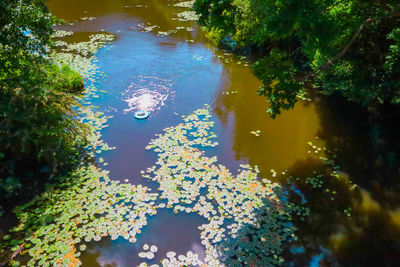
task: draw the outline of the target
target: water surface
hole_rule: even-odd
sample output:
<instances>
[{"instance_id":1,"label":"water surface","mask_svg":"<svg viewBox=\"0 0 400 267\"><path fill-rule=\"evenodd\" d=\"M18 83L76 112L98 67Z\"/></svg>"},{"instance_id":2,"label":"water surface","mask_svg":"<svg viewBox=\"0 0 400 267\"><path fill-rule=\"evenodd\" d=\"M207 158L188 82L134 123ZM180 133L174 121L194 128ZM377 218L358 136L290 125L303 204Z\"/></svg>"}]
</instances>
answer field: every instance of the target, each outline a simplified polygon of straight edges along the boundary
<instances>
[{"instance_id":1,"label":"water surface","mask_svg":"<svg viewBox=\"0 0 400 267\"><path fill-rule=\"evenodd\" d=\"M364 129L355 118L353 126L349 121L355 116L352 110L339 116L334 113L336 102L313 97L313 102L300 101L293 110L284 113L273 120L265 112L268 107L265 98L256 95L260 83L243 60L225 54L207 42L201 30L194 21L179 21L176 14L188 9L172 6L178 2L163 0L144 1L114 0L53 0L48 3L52 12L69 23L61 28L76 32L68 41L85 41L91 33L104 31L115 34L117 38L113 43L97 52L97 64L105 76L97 81L97 88L107 92L91 100L100 110L113 117L102 132L104 140L116 149L102 154L112 178L121 181L128 179L130 183L147 185L155 189L156 185L141 178L140 171L155 164L156 156L153 152L145 150L145 145L164 128L181 122L181 116L207 104L212 106L216 123L215 130L220 145L206 153L218 156L220 162L235 171L241 162L259 166L262 176L283 183L283 178L271 176L271 168L279 172L286 170L298 176L321 167L321 163L310 157L308 141L318 142L320 146L326 145L331 149L339 149L338 156L339 164L344 166L344 170L364 191L354 195L340 182L330 181L325 182L337 190L339 203L327 201L322 193L303 189L306 199L316 212L310 223L299 224L300 245L306 247L306 252L292 254L288 257L299 266L313 265L318 266L320 259L325 259L326 264L340 263L346 266L359 266L367 256L363 256L363 242L373 242L376 254L380 257L386 257L381 248L390 247L391 251L386 262L390 263L399 258L400 251L398 239L400 218L398 193L393 192L390 200L384 197L389 190L386 186L381 195L371 183L362 183L361 172L368 173L369 161L375 160L376 152L370 153L370 158L359 157L365 147L370 145L370 123ZM143 243L156 244L161 252L155 255L154 264L169 250L183 253L190 249L202 255L198 226L203 223L201 216L176 214L162 209L157 215L152 217L134 245L120 238L114 241L107 239L90 245L90 249L81 256L84 266L135 266L141 262L137 255ZM151 111L149 120L140 121L133 119L134 111L140 107L146 107ZM358 209L354 216L348 219L342 208L350 205ZM252 130L261 130L261 135L257 137L251 134ZM382 218L376 222L369 221L382 213ZM376 225L386 228L377 233ZM362 162L352 169L354 160ZM153 27L152 31L142 31L146 27ZM388 201L392 203L390 207L384 206ZM94 20L81 20L92 16ZM165 36L165 32L177 31ZM356 119L364 116L356 113ZM370 227L375 231L373 239ZM384 154L390 153L384 147ZM351 248L344 247L350 242Z\"/></svg>"}]
</instances>

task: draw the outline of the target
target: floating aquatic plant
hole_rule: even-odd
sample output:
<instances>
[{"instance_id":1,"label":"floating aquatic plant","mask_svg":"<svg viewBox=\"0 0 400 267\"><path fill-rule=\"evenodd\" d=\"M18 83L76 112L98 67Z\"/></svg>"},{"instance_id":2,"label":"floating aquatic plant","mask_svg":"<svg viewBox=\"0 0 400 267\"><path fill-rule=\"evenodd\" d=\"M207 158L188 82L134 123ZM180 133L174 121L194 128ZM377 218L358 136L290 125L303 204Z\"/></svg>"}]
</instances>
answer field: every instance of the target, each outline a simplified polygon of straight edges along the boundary
<instances>
[{"instance_id":1,"label":"floating aquatic plant","mask_svg":"<svg viewBox=\"0 0 400 267\"><path fill-rule=\"evenodd\" d=\"M181 2L175 4L173 5L177 7L192 8L195 1L185 1Z\"/></svg>"},{"instance_id":2,"label":"floating aquatic plant","mask_svg":"<svg viewBox=\"0 0 400 267\"><path fill-rule=\"evenodd\" d=\"M166 254L167 257L162 259L161 262L162 266L165 267L186 266L204 266L204 264L199 258L198 254L191 252L193 251L189 251L184 255L177 255L175 252L171 251Z\"/></svg>"},{"instance_id":3,"label":"floating aquatic plant","mask_svg":"<svg viewBox=\"0 0 400 267\"><path fill-rule=\"evenodd\" d=\"M92 55L101 47L115 39L114 35L110 34L104 34L106 33L102 34L98 34L90 35L89 37L89 41L85 42L72 43L63 48L62 49L63 52L72 52L81 54L83 56L87 56L85 57Z\"/></svg>"},{"instance_id":4,"label":"floating aquatic plant","mask_svg":"<svg viewBox=\"0 0 400 267\"><path fill-rule=\"evenodd\" d=\"M170 31L162 32L164 31L159 31L157 32L157 36L167 36L169 35L177 32L177 30L168 30Z\"/></svg>"},{"instance_id":5,"label":"floating aquatic plant","mask_svg":"<svg viewBox=\"0 0 400 267\"><path fill-rule=\"evenodd\" d=\"M91 131L87 132L87 137L90 142L90 146L95 149L92 151L104 151L113 149L101 140L100 130L107 126L107 120L112 116L106 116L91 105L89 99L96 97L98 97L98 91L94 85L94 82L103 75L98 71L98 67L95 63L97 60L95 54L97 50L114 40L114 35L108 34L94 34L89 37L89 41L85 42L75 43L70 44L63 42L61 52L54 52L52 55L53 61L57 64L64 65L62 64L68 65L82 76L85 82L85 93L83 97L78 100L80 105L76 107L77 110L80 115L80 120L89 125ZM55 36L59 37L70 36L72 32L60 31L56 31ZM95 156L93 152L91 156Z\"/></svg>"},{"instance_id":6,"label":"floating aquatic plant","mask_svg":"<svg viewBox=\"0 0 400 267\"><path fill-rule=\"evenodd\" d=\"M260 130L256 130L254 131L249 132L257 137L259 137L261 132Z\"/></svg>"},{"instance_id":7,"label":"floating aquatic plant","mask_svg":"<svg viewBox=\"0 0 400 267\"><path fill-rule=\"evenodd\" d=\"M147 222L146 217L156 213L155 201L157 197L157 193L148 193L149 189L140 185L121 184L108 178L108 172L99 170L94 165L81 168L65 179L63 183L51 188L31 202L14 210L20 222L12 231L24 234L23 242L31 246L25 250L32 257L26 266L36 266L40 265L47 266L75 266L80 264L77 254L77 246L81 252L86 249L84 242L97 241L109 235L113 240L120 236L132 242L136 242L136 236Z\"/></svg>"},{"instance_id":8,"label":"floating aquatic plant","mask_svg":"<svg viewBox=\"0 0 400 267\"><path fill-rule=\"evenodd\" d=\"M85 21L91 21L97 18L93 17L83 17L81 18L80 19L80 20Z\"/></svg>"},{"instance_id":9,"label":"floating aquatic plant","mask_svg":"<svg viewBox=\"0 0 400 267\"><path fill-rule=\"evenodd\" d=\"M137 233L140 233L142 227L147 224L147 216L156 214L156 205L157 193L148 193L149 189L140 185L123 184L109 179L107 171L101 170L91 164L79 168L65 177L61 183L51 186L44 193L25 205L15 209L19 224L10 231L17 237L6 242L14 251L23 246L30 258L26 266L80 266L79 254L87 248L84 243L92 240L99 241L106 236L111 236L111 240L122 236L131 242L135 242ZM90 82L96 80L92 76L96 71L93 53L100 47L110 40L107 35L98 35L90 38L85 47L81 44L75 44L64 49L64 53L53 55L56 63L64 63L69 60L73 67L77 69L89 84L86 89L86 95L93 95L97 92ZM101 140L100 130L106 126L107 118L101 113L96 112L90 104L77 106L77 109L81 120L88 124L90 129L88 135L93 151L100 152L111 148ZM74 51L83 51L86 57L83 61L84 56L72 53ZM57 34L55 36L66 36L66 32ZM82 68L82 64L87 66Z\"/></svg>"},{"instance_id":10,"label":"floating aquatic plant","mask_svg":"<svg viewBox=\"0 0 400 267\"><path fill-rule=\"evenodd\" d=\"M194 11L185 11L175 14L178 16L177 20L180 21L197 21L199 17L198 16Z\"/></svg>"},{"instance_id":11,"label":"floating aquatic plant","mask_svg":"<svg viewBox=\"0 0 400 267\"><path fill-rule=\"evenodd\" d=\"M60 38L68 36L72 36L73 34L73 32L72 31L58 30L54 32L52 36L54 38Z\"/></svg>"},{"instance_id":12,"label":"floating aquatic plant","mask_svg":"<svg viewBox=\"0 0 400 267\"><path fill-rule=\"evenodd\" d=\"M236 64L243 64L243 66L249 66L249 62L247 60L245 56L235 56L234 54L227 52L225 52L221 55L215 55L215 57L219 59L225 63L228 64L232 62L236 62Z\"/></svg>"},{"instance_id":13,"label":"floating aquatic plant","mask_svg":"<svg viewBox=\"0 0 400 267\"><path fill-rule=\"evenodd\" d=\"M143 29L144 32L149 32L155 29L160 28L158 25L155 25L151 26L145 26Z\"/></svg>"},{"instance_id":14,"label":"floating aquatic plant","mask_svg":"<svg viewBox=\"0 0 400 267\"><path fill-rule=\"evenodd\" d=\"M238 91L225 91L227 92L222 92L222 94L229 95L233 95L238 93Z\"/></svg>"},{"instance_id":15,"label":"floating aquatic plant","mask_svg":"<svg viewBox=\"0 0 400 267\"><path fill-rule=\"evenodd\" d=\"M261 209L270 211L264 220L268 221L268 228L263 227L265 243L262 247L265 251L266 260L277 264L282 261L282 257L275 258L274 255L280 255L281 244L295 239L294 228L290 222L291 212L295 210L295 206L283 200L286 193L280 186L265 179L264 184L259 181L258 174L259 170L248 165L242 165L238 174L234 175L224 166L217 163L217 157L208 157L198 147L214 147L218 143L212 140L216 135L211 131L214 123L211 119L209 105L204 108L199 109L187 116L182 116L184 122L176 126L167 128L153 140L149 144L146 148L151 149L158 153L157 165L153 166L142 172L144 177L159 183L160 197L167 200L167 207L172 208L177 212L196 213L208 220L206 224L200 226L202 243L206 249L205 263L211 266L217 266L222 265L221 258L224 258L224 252L231 244L246 225L258 226L260 222L256 220L255 214ZM172 260L170 258L164 260L163 264L187 264L184 257ZM205 188L207 193L204 195L200 194Z\"/></svg>"}]
</instances>

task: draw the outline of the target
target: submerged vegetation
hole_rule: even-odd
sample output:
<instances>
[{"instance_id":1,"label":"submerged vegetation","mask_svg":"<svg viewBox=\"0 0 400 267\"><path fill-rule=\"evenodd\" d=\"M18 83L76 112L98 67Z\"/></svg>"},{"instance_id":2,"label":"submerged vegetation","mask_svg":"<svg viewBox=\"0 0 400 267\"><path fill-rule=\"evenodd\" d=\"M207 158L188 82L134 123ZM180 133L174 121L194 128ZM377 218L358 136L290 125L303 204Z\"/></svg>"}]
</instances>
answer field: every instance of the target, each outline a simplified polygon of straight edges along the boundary
<instances>
[{"instance_id":1,"label":"submerged vegetation","mask_svg":"<svg viewBox=\"0 0 400 267\"><path fill-rule=\"evenodd\" d=\"M310 0L306 1L252 0L217 1L213 0L195 0L194 8L200 17L199 22L207 29L210 39L228 49L257 55L258 59L252 66L255 74L263 83L258 93L267 97L270 103L268 112L273 116L293 107L296 101L296 94L310 83L324 94L333 95L341 95L350 101L372 108L388 104L398 105L400 101L399 81L400 65L400 4L397 0L385 1L350 1L332 0L320 1Z\"/></svg>"}]
</instances>

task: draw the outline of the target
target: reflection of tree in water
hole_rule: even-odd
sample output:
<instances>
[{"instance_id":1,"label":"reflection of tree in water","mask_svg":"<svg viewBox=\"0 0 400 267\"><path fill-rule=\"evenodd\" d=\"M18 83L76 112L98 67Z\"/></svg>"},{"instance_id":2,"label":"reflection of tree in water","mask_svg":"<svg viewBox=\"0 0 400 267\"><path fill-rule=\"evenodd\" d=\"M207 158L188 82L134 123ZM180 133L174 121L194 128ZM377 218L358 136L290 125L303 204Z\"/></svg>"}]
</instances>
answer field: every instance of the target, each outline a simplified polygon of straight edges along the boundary
<instances>
[{"instance_id":1,"label":"reflection of tree in water","mask_svg":"<svg viewBox=\"0 0 400 267\"><path fill-rule=\"evenodd\" d=\"M199 26L193 21L188 22L184 22L177 20L177 13L188 10L188 8L178 7L174 6L165 0L141 1L133 1L117 0L112 1L106 0L97 0L95 6L92 0L59 0L57 1L49 1L48 5L53 14L70 22L79 22L71 27L67 24L66 28L74 28L76 25L81 26L87 31L91 31L95 32L108 27L106 19L118 16L118 14L126 15L131 18L137 18L148 26L158 26L157 30L151 31L154 35L159 31L165 32L170 30L174 30L184 24L185 27L191 27L195 29ZM190 39L199 40L203 40L203 34L197 30L193 31L181 30L173 34L172 37L177 40L186 40ZM78 7L86 13L77 12L77 9L65 9L66 5L73 7ZM97 18L88 22L82 21L82 17L89 17L92 16ZM133 24L131 28L134 29L137 25ZM138 3L142 7L135 7Z\"/></svg>"},{"instance_id":2,"label":"reflection of tree in water","mask_svg":"<svg viewBox=\"0 0 400 267\"><path fill-rule=\"evenodd\" d=\"M317 255L322 255L319 266L397 266L400 261L400 209L399 144L397 143L399 115L397 110L385 110L379 115L371 115L359 107L340 102L342 100L332 99L323 99L317 102L322 125L318 136L325 143L327 148L338 149L334 152L326 153L329 158L335 158L335 164L326 167L317 156L298 161L290 167L290 173L280 177L282 184L286 184L291 192L290 201L299 203L306 200L305 206L311 209L310 215L303 221L293 216L293 222L298 228L296 235L300 238L295 242L288 245L283 255L285 259L284 265L293 266L308 266ZM231 247L227 255L240 255L246 252L243 247L259 246L259 239L254 238L254 233L262 232L266 229L255 229L248 226L239 231L240 239L243 243ZM263 266L261 255L254 254L250 266ZM339 177L330 175L334 166L340 166ZM260 223L270 214L261 211L257 216ZM350 180L359 186L353 191ZM296 247L303 248L298 251L290 250Z\"/></svg>"},{"instance_id":3,"label":"reflection of tree in water","mask_svg":"<svg viewBox=\"0 0 400 267\"><path fill-rule=\"evenodd\" d=\"M398 124L399 120L399 111L389 109L380 111L379 115L372 115L358 106L346 104L341 100L332 98L318 103L322 126L318 136L323 139L329 148L337 148L337 157L336 162L349 176L354 183L359 185L360 189L358 194L351 196L351 201L353 208L352 216L335 227L335 231L326 234L326 240L331 239L329 244L339 262L346 266L396 266L400 259L400 235L399 212L396 213L400 205L400 188L399 172L400 168L399 155L400 151L396 136L399 136ZM324 223L332 224L343 216L330 217L321 213L320 217L325 217ZM321 201L319 198L314 201ZM325 208L330 209L331 205Z\"/></svg>"},{"instance_id":4,"label":"reflection of tree in water","mask_svg":"<svg viewBox=\"0 0 400 267\"><path fill-rule=\"evenodd\" d=\"M357 183L362 187L371 192L374 199L375 199L386 208L394 208L399 205L400 187L399 179L400 163L399 159L400 151L400 144L398 143L400 115L398 110L387 108L379 115L370 115L357 106L344 105L340 100L334 100L329 102L325 101L321 104L320 113L323 118L322 123L322 129L319 136L326 141L327 146L331 147L338 148L338 157L337 162L352 178Z\"/></svg>"}]
</instances>

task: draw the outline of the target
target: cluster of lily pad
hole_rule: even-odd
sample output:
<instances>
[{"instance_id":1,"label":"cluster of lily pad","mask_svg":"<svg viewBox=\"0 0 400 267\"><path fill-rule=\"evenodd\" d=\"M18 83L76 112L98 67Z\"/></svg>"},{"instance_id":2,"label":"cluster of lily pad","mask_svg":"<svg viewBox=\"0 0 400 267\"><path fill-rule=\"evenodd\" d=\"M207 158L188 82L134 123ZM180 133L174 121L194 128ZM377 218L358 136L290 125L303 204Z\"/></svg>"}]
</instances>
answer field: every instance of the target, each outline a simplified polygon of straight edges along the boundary
<instances>
[{"instance_id":1,"label":"cluster of lily pad","mask_svg":"<svg viewBox=\"0 0 400 267\"><path fill-rule=\"evenodd\" d=\"M326 146L320 147L315 143L309 140L308 145L311 149L307 152L318 157L327 168L323 170L323 174L321 171L314 171L308 176L303 178L290 176L286 177L286 183L291 186L291 189L293 189L300 184L304 183L302 184L309 186L313 189L322 193L329 199L332 201L338 200L337 191L340 187L336 186L332 188L330 186L334 180L340 181L342 186L351 192L355 193L358 186L351 181L345 174L339 172L340 166L335 162L336 154L337 149L331 150L325 147ZM346 216L351 216L351 212L352 208L347 206L342 210ZM296 193L303 198L302 194L299 194L300 190Z\"/></svg>"},{"instance_id":2,"label":"cluster of lily pad","mask_svg":"<svg viewBox=\"0 0 400 267\"><path fill-rule=\"evenodd\" d=\"M83 56L87 57L93 55L99 48L112 41L115 39L115 36L111 34L99 33L101 34L94 34L89 36L89 41L85 42L71 43L62 48L63 53L64 52L72 52L81 54Z\"/></svg>"},{"instance_id":3,"label":"cluster of lily pad","mask_svg":"<svg viewBox=\"0 0 400 267\"><path fill-rule=\"evenodd\" d=\"M171 251L166 254L167 257L161 260L162 267L188 266L200 266L204 265L203 261L200 260L198 254L194 253L195 252L189 251L185 254L187 255L177 255L175 252Z\"/></svg>"},{"instance_id":4,"label":"cluster of lily pad","mask_svg":"<svg viewBox=\"0 0 400 267\"><path fill-rule=\"evenodd\" d=\"M93 85L94 82L103 75L98 70L98 66L95 64L97 60L95 53L102 47L108 44L115 39L114 35L104 33L89 35L89 42L69 43L59 39L73 34L73 32L65 31L60 31L56 31L53 37L57 38L55 43L59 51L54 51L51 56L54 63L61 65L67 65L80 74L83 78L85 82L85 92L82 103L86 99L96 96L97 90Z\"/></svg>"},{"instance_id":5,"label":"cluster of lily pad","mask_svg":"<svg viewBox=\"0 0 400 267\"><path fill-rule=\"evenodd\" d=\"M233 95L238 93L238 91L225 91L227 92L222 92L222 94L229 95Z\"/></svg>"},{"instance_id":6,"label":"cluster of lily pad","mask_svg":"<svg viewBox=\"0 0 400 267\"><path fill-rule=\"evenodd\" d=\"M81 17L80 20L85 21L91 21L97 18L95 17L88 17L84 16L86 17Z\"/></svg>"},{"instance_id":7,"label":"cluster of lily pad","mask_svg":"<svg viewBox=\"0 0 400 267\"><path fill-rule=\"evenodd\" d=\"M97 111L95 107L91 104L90 99L98 97L99 92L94 85L96 80L102 76L95 63L97 60L95 53L101 48L113 41L115 37L114 35L100 33L102 34L89 35L89 41L76 43L68 43L58 40L56 43L61 50L52 54L53 61L57 64L62 65L68 65L82 76L85 82L85 93L83 97L78 97L79 104L76 108L79 115L79 119L83 122L85 122L89 129L87 133L87 138L90 144L89 150L92 156L96 153L113 149L101 139L100 131L107 126L107 122L112 116L105 116L104 113ZM53 36L53 38L60 38L73 35L73 32L57 30Z\"/></svg>"},{"instance_id":8,"label":"cluster of lily pad","mask_svg":"<svg viewBox=\"0 0 400 267\"><path fill-rule=\"evenodd\" d=\"M191 27L178 26L173 29L166 31L158 31L156 32L157 36L168 36L172 34L176 33L181 30L185 30L189 32L192 32L194 29ZM160 28L160 26L156 25L152 25L149 23L141 23L137 25L135 25L137 26L130 29L135 30L139 30L143 32L150 32L155 31L155 30Z\"/></svg>"},{"instance_id":9,"label":"cluster of lily pad","mask_svg":"<svg viewBox=\"0 0 400 267\"><path fill-rule=\"evenodd\" d=\"M191 8L192 8L195 1L193 0L191 1L185 1L174 4L174 6L178 7Z\"/></svg>"},{"instance_id":10,"label":"cluster of lily pad","mask_svg":"<svg viewBox=\"0 0 400 267\"><path fill-rule=\"evenodd\" d=\"M121 184L108 178L108 172L100 170L93 165L90 165L79 169L66 178L64 182L51 188L31 202L14 210L20 223L10 231L25 235L21 240L25 245L26 252L32 257L26 266L76 266L80 264L80 252L86 249L85 243L92 240L99 241L102 237L110 236L112 240L121 237L136 243L136 235L141 232L141 228L147 224L147 216L156 214L157 206L155 202L158 193L148 193L149 189L140 185ZM15 245L12 250L17 250L19 246Z\"/></svg>"},{"instance_id":11,"label":"cluster of lily pad","mask_svg":"<svg viewBox=\"0 0 400 267\"><path fill-rule=\"evenodd\" d=\"M348 180L348 177L343 177L337 172L340 170L340 166L336 164L335 160L337 156L336 157L336 153L337 149L333 150L331 150L325 147L320 147L312 142L313 141L309 141L307 144L311 147L310 151L307 152L312 153L315 155L320 154L319 158L323 163L323 164L331 168L330 176L340 179L344 179L350 186L351 184L350 190L354 190L358 188L359 187L350 180Z\"/></svg>"},{"instance_id":12,"label":"cluster of lily pad","mask_svg":"<svg viewBox=\"0 0 400 267\"><path fill-rule=\"evenodd\" d=\"M144 244L143 247L143 249L144 251L138 253L138 256L141 258L146 258L150 260L154 258L154 255L158 250L157 246L153 245L149 246L148 244Z\"/></svg>"},{"instance_id":13,"label":"cluster of lily pad","mask_svg":"<svg viewBox=\"0 0 400 267\"><path fill-rule=\"evenodd\" d=\"M183 11L175 14L179 17L177 18L172 18L173 20L184 21L197 21L199 18L195 11Z\"/></svg>"},{"instance_id":14,"label":"cluster of lily pad","mask_svg":"<svg viewBox=\"0 0 400 267\"><path fill-rule=\"evenodd\" d=\"M317 175L313 177L307 177L305 183L307 184L311 184L314 189L319 188L321 188L323 186L324 182L321 178L325 177L324 176L320 174L318 175Z\"/></svg>"},{"instance_id":15,"label":"cluster of lily pad","mask_svg":"<svg viewBox=\"0 0 400 267\"><path fill-rule=\"evenodd\" d=\"M63 178L63 182L51 186L43 193L27 204L14 209L18 219L18 225L12 229L4 241L15 251L23 247L23 253L27 253L30 257L27 266L80 266L80 252L86 249L86 243L92 240L98 241L105 236L110 236L112 240L122 236L131 242L136 242L136 236L147 223L147 217L156 213L158 206L155 202L159 194L147 192L150 190L140 185L123 184L109 179L108 172L100 169L92 164L85 164ZM96 50L110 40L106 35L91 36L89 43L81 44L74 44L64 49L62 53L54 53L54 61L58 64L65 63L65 59L70 60L71 65L80 72L88 84L96 79L92 74L97 72L93 55ZM100 130L106 126L107 117L96 111L88 102L87 105L78 105L77 110L78 117L88 125L88 136L94 154L111 148L101 140ZM66 31L55 33L56 37L72 35ZM87 93L96 93L93 86L86 86ZM83 56L73 52L83 50L87 60L82 60ZM13 261L13 265L19 265L18 261ZM79 65L88 64L83 68Z\"/></svg>"},{"instance_id":16,"label":"cluster of lily pad","mask_svg":"<svg viewBox=\"0 0 400 267\"><path fill-rule=\"evenodd\" d=\"M150 23L146 23L149 25L145 26L144 23L140 24L139 23L138 27L142 27L143 28L143 32L149 32L157 28L160 28L160 26L156 25L150 25Z\"/></svg>"},{"instance_id":17,"label":"cluster of lily pad","mask_svg":"<svg viewBox=\"0 0 400 267\"><path fill-rule=\"evenodd\" d=\"M187 116L183 116L184 122L175 126L164 129L164 133L157 135L157 138L152 140L146 148L151 149L158 153L158 159L156 165L142 172L144 177L159 183L160 197L167 200L167 207L172 208L177 212L196 213L208 220L206 224L200 226L202 243L205 247L205 263L211 266L221 266L226 255L225 250L229 249L231 242L241 242L237 239L245 225L251 225L255 227L259 224L255 215L260 209L270 210L270 214L267 215L268 227L262 227L260 231L265 235L263 249L268 249L264 253L270 262L279 263L283 260L274 256L281 253L281 244L294 239L294 226L290 223L291 213L297 208L286 201L286 193L279 185L266 179L261 182L258 176L259 170L243 164L237 175L232 174L225 166L217 163L217 157L207 157L200 147L214 147L218 143L212 140L216 136L211 130L214 124L211 120L210 108L206 104L205 108L199 109ZM244 255L238 261L246 261L246 256Z\"/></svg>"},{"instance_id":18,"label":"cluster of lily pad","mask_svg":"<svg viewBox=\"0 0 400 267\"><path fill-rule=\"evenodd\" d=\"M161 31L157 31L157 36L167 36L175 33L179 30L173 29L175 30Z\"/></svg>"},{"instance_id":19,"label":"cluster of lily pad","mask_svg":"<svg viewBox=\"0 0 400 267\"><path fill-rule=\"evenodd\" d=\"M251 131L249 132L257 137L259 137L261 132L261 130L253 130Z\"/></svg>"},{"instance_id":20,"label":"cluster of lily pad","mask_svg":"<svg viewBox=\"0 0 400 267\"><path fill-rule=\"evenodd\" d=\"M62 38L68 36L72 36L73 34L73 32L72 31L58 30L54 32L52 36L52 38Z\"/></svg>"},{"instance_id":21,"label":"cluster of lily pad","mask_svg":"<svg viewBox=\"0 0 400 267\"><path fill-rule=\"evenodd\" d=\"M219 59L225 63L228 64L232 62L234 62L239 65L243 64L245 66L249 66L250 63L249 62L245 56L236 56L232 53L228 52L224 52L224 53L220 55L216 55L215 57Z\"/></svg>"}]
</instances>

